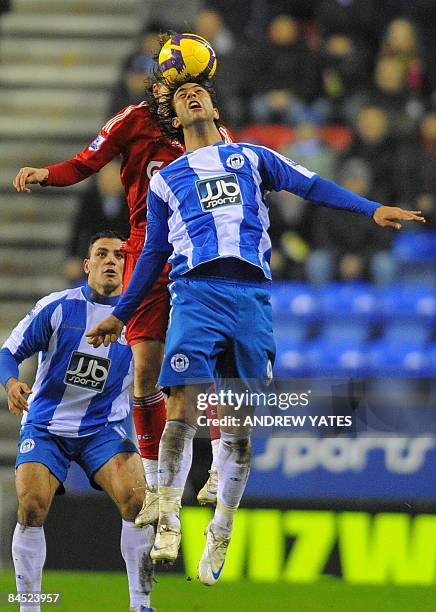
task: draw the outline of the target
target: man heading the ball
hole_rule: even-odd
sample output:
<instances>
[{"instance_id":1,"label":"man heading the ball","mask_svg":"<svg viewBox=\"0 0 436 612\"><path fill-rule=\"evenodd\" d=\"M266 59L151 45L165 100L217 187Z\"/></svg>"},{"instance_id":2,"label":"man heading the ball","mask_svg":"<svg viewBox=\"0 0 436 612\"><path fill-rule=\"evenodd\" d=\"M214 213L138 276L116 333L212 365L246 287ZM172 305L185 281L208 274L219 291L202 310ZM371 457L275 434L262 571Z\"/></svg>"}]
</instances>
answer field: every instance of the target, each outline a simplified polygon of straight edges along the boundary
<instances>
[{"instance_id":1,"label":"man heading the ball","mask_svg":"<svg viewBox=\"0 0 436 612\"><path fill-rule=\"evenodd\" d=\"M149 611L153 572L149 552L154 540L153 526L138 528L134 522L143 502L145 489L144 471L136 447L125 431L125 421L130 409L130 388L133 378L131 349L123 338L107 349L98 352L91 350L84 335L86 328L111 312L119 299L124 261L121 236L105 231L92 237L84 268L89 280L85 286L53 293L41 299L13 331L0 350L0 382L5 386L10 413L23 416L16 465L16 488L18 500L18 521L13 535L12 550L18 593L40 592L46 545L43 525L55 495L64 491L63 485L72 461L76 461L85 471L93 487L104 490L116 504L122 517L121 552L126 564L129 586L131 611ZM32 390L19 379L19 364L39 352L39 364ZM23 605L22 612L41 608Z\"/></svg>"},{"instance_id":2,"label":"man heading the ball","mask_svg":"<svg viewBox=\"0 0 436 612\"><path fill-rule=\"evenodd\" d=\"M399 227L398 219L424 222L420 213L384 206L355 195L268 148L254 145L222 142L216 123L219 116L210 84L190 82L173 89L166 99L160 99L160 116L167 133L183 139L187 153L152 177L148 197L148 230L145 245L128 288L112 315L93 328L87 335L95 347L112 342L135 311L136 305L151 288L170 252L172 312L159 384L170 389L168 417L159 450L159 521L157 535L151 556L155 561L176 559L181 536L179 510L183 491L192 460L192 442L196 429L197 417L196 394L213 381L219 389L223 380L236 379L243 388L252 392L258 382L270 378L275 351L269 298L271 277L269 262L271 249L266 191L285 189L316 203L366 214L382 226ZM207 529L206 546L198 568L200 581L208 585L214 584L220 576L231 534L234 516L243 494L250 467L250 431L242 419L239 424L222 427L218 464L219 484L215 514Z\"/></svg>"}]
</instances>

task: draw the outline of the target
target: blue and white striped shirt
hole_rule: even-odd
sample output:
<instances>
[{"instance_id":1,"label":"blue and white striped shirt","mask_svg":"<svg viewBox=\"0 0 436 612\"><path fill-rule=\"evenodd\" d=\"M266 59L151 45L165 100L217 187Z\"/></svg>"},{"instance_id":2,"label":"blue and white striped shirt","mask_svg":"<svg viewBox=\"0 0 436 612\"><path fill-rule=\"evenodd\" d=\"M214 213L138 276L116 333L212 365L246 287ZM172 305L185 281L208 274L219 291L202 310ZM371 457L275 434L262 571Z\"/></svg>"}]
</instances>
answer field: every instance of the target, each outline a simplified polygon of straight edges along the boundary
<instances>
[{"instance_id":1,"label":"blue and white striped shirt","mask_svg":"<svg viewBox=\"0 0 436 612\"><path fill-rule=\"evenodd\" d=\"M267 148L251 145L221 143L214 146L205 147L184 155L152 177L148 194L148 223L153 222L153 218L162 214L167 216L168 230L168 241L172 246L173 254L169 261L172 265L171 279L177 278L198 265L220 258L235 257L262 268L266 277L271 278L269 264L271 249L271 243L268 233L269 224L268 207L265 197L266 191L287 189L305 198L310 188L315 174Z\"/></svg>"},{"instance_id":2,"label":"blue and white striped shirt","mask_svg":"<svg viewBox=\"0 0 436 612\"><path fill-rule=\"evenodd\" d=\"M96 350L87 343L86 331L111 314L120 297L105 298L99 297L99 301L93 301L93 292L88 285L51 294L41 299L13 331L2 347L0 355L5 360L15 361L18 375L18 365L27 358L38 352L38 367L32 393L28 398L29 410L23 414L22 423L32 424L57 435L75 437L92 435L111 422L123 421L130 411L129 395L132 378L132 351L123 338L108 347L101 346Z\"/></svg>"},{"instance_id":3,"label":"blue and white striped shirt","mask_svg":"<svg viewBox=\"0 0 436 612\"><path fill-rule=\"evenodd\" d=\"M200 265L217 259L237 258L261 269L267 280L271 278L270 266L271 242L268 234L269 224L268 205L264 196L270 191L287 190L301 197L326 206L359 212L371 216L379 205L354 194L322 178L291 160L268 148L251 144L220 142L185 154L155 174L150 181L147 202L147 234L144 248L127 290L113 314L126 323L142 299L150 289L162 266L164 255L173 252L169 261L173 267L169 278L175 279Z\"/></svg>"}]
</instances>

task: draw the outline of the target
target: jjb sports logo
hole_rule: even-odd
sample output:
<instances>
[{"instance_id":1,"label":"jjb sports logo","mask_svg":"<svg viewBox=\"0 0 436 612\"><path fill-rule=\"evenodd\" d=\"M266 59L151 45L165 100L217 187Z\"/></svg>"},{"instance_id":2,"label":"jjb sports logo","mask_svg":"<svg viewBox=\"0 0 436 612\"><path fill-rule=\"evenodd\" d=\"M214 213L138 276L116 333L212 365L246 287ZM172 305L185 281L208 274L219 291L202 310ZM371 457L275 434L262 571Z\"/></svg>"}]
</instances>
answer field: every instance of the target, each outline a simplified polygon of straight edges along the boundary
<instances>
[{"instance_id":1,"label":"jjb sports logo","mask_svg":"<svg viewBox=\"0 0 436 612\"><path fill-rule=\"evenodd\" d=\"M235 205L242 205L242 198L239 183L236 174L232 173L226 175L203 180L196 181L196 185L197 191L203 211L208 212L222 206Z\"/></svg>"},{"instance_id":2,"label":"jjb sports logo","mask_svg":"<svg viewBox=\"0 0 436 612\"><path fill-rule=\"evenodd\" d=\"M76 351L74 351L71 356L65 376L64 381L66 384L92 390L100 394L104 389L111 365L111 360L98 356L93 356Z\"/></svg>"}]
</instances>

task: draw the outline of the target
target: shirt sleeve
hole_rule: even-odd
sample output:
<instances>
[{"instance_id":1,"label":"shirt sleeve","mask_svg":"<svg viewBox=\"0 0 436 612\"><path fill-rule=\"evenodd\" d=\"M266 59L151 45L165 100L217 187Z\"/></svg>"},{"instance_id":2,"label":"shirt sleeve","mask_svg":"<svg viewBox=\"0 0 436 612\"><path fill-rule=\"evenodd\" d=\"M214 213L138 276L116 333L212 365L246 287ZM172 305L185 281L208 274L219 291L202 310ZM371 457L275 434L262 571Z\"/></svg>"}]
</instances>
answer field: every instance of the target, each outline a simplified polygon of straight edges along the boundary
<instances>
[{"instance_id":1,"label":"shirt sleeve","mask_svg":"<svg viewBox=\"0 0 436 612\"><path fill-rule=\"evenodd\" d=\"M9 337L3 345L0 351L0 382L4 385L11 376L18 377L18 367L20 363L34 354L47 349L53 331L51 319L56 305L52 302L48 304L45 302L46 298L39 301L35 306L14 329Z\"/></svg>"},{"instance_id":2,"label":"shirt sleeve","mask_svg":"<svg viewBox=\"0 0 436 612\"><path fill-rule=\"evenodd\" d=\"M54 186L66 186L75 184L87 178L92 174L97 172L116 156L121 153L128 140L131 120L131 116L127 113L129 106L107 121L93 141L72 159L48 166L49 175L45 185Z\"/></svg>"},{"instance_id":3,"label":"shirt sleeve","mask_svg":"<svg viewBox=\"0 0 436 612\"><path fill-rule=\"evenodd\" d=\"M259 169L265 189L275 191L286 190L314 203L333 208L347 210L363 214L371 217L380 204L359 196L331 181L322 178L295 162L266 147L257 147L257 152L261 160Z\"/></svg>"},{"instance_id":4,"label":"shirt sleeve","mask_svg":"<svg viewBox=\"0 0 436 612\"><path fill-rule=\"evenodd\" d=\"M317 177L310 189L306 197L309 201L332 208L341 209L364 214L371 218L376 210L382 204L371 201L348 190L329 180Z\"/></svg>"},{"instance_id":5,"label":"shirt sleeve","mask_svg":"<svg viewBox=\"0 0 436 612\"><path fill-rule=\"evenodd\" d=\"M5 387L7 382L10 378L14 378L18 379L19 375L19 369L18 364L14 357L8 349L0 349L0 383Z\"/></svg>"},{"instance_id":6,"label":"shirt sleeve","mask_svg":"<svg viewBox=\"0 0 436 612\"><path fill-rule=\"evenodd\" d=\"M255 151L259 157L259 170L262 180L264 188L268 191L277 191L286 190L306 199L307 194L316 178L316 174L288 158L266 147L256 147Z\"/></svg>"},{"instance_id":7,"label":"shirt sleeve","mask_svg":"<svg viewBox=\"0 0 436 612\"><path fill-rule=\"evenodd\" d=\"M147 199L147 234L142 252L136 264L135 269L128 286L120 301L113 311L113 315L125 323L129 321L138 307L150 291L158 278L164 267L172 248L168 241L169 230L168 225L168 204L152 190L153 178L149 187Z\"/></svg>"}]
</instances>

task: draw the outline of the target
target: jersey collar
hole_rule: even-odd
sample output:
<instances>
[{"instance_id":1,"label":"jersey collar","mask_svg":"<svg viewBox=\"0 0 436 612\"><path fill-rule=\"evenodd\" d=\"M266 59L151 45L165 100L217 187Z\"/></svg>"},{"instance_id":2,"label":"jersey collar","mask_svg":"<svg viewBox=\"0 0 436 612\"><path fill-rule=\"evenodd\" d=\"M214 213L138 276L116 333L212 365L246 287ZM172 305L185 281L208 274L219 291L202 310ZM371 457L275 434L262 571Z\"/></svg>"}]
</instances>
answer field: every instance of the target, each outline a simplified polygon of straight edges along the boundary
<instances>
[{"instance_id":1,"label":"jersey collar","mask_svg":"<svg viewBox=\"0 0 436 612\"><path fill-rule=\"evenodd\" d=\"M91 288L87 283L82 288L82 292L85 297L88 301L104 305L109 305L113 306L117 304L121 296L115 296L109 297L99 294L96 290Z\"/></svg>"}]
</instances>

